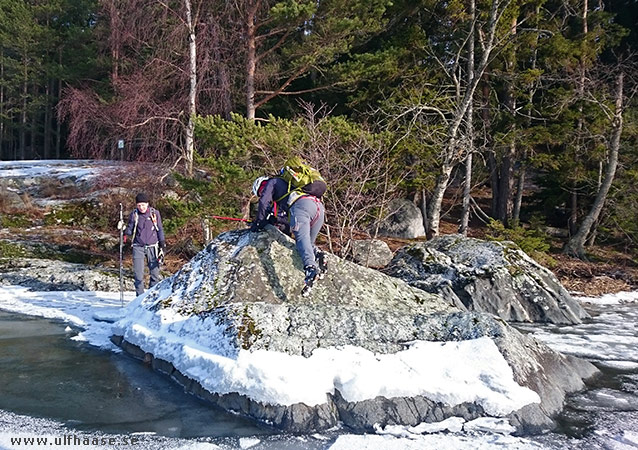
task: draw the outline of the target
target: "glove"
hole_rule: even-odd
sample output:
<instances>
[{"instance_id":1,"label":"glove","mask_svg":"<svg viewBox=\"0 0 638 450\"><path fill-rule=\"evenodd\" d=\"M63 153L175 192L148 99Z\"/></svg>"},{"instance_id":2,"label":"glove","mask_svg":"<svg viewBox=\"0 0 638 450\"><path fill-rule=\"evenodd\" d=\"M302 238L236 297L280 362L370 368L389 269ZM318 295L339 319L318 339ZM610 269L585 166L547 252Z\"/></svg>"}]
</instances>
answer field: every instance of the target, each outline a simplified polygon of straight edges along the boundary
<instances>
[{"instance_id":1,"label":"glove","mask_svg":"<svg viewBox=\"0 0 638 450\"><path fill-rule=\"evenodd\" d=\"M159 241L159 248L161 249L165 249L166 245L165 241Z\"/></svg>"},{"instance_id":2,"label":"glove","mask_svg":"<svg viewBox=\"0 0 638 450\"><path fill-rule=\"evenodd\" d=\"M158 256L157 258L159 265L163 265L164 261L164 253L163 248L160 248L159 253L158 251Z\"/></svg>"},{"instance_id":3,"label":"glove","mask_svg":"<svg viewBox=\"0 0 638 450\"><path fill-rule=\"evenodd\" d=\"M124 223L121 219L119 222L118 220L117 229L119 230L123 230L125 228Z\"/></svg>"},{"instance_id":4,"label":"glove","mask_svg":"<svg viewBox=\"0 0 638 450\"><path fill-rule=\"evenodd\" d=\"M256 221L252 222L250 229L251 232L258 232L262 231L265 225L262 221Z\"/></svg>"},{"instance_id":5,"label":"glove","mask_svg":"<svg viewBox=\"0 0 638 450\"><path fill-rule=\"evenodd\" d=\"M126 243L127 241L127 239L128 235L124 235L123 238L123 243Z\"/></svg>"}]
</instances>

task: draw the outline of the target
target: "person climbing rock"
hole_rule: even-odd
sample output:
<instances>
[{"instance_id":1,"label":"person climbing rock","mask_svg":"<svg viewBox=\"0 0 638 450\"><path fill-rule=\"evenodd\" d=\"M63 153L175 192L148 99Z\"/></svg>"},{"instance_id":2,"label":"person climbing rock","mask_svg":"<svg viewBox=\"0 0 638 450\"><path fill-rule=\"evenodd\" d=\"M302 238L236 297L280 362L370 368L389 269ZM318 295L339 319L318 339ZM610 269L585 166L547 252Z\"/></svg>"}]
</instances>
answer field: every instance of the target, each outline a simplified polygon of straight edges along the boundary
<instances>
[{"instance_id":1,"label":"person climbing rock","mask_svg":"<svg viewBox=\"0 0 638 450\"><path fill-rule=\"evenodd\" d=\"M289 218L291 231L296 241L296 248L303 262L305 275L305 292L309 292L316 278L321 276L327 271L327 264L325 256L314 244L325 219L325 209L321 199L326 190L326 183L321 177L310 181L299 187L292 186L284 177L285 167L278 176L269 177L265 176L258 177L253 184L253 194L259 197L257 215L251 226L251 231L256 232L261 230L268 224L268 220L278 208L284 208Z\"/></svg>"}]
</instances>

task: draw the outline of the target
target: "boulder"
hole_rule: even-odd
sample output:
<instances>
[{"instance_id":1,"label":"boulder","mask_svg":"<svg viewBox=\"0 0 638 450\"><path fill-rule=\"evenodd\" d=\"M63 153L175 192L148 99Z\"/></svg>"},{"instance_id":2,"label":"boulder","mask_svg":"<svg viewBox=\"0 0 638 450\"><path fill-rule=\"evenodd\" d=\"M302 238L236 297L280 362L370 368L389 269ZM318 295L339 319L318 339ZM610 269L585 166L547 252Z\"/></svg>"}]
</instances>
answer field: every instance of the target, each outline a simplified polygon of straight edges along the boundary
<instances>
[{"instance_id":1,"label":"boulder","mask_svg":"<svg viewBox=\"0 0 638 450\"><path fill-rule=\"evenodd\" d=\"M378 235L399 238L411 239L425 236L425 231L422 214L419 208L413 202L406 199L396 199L391 201L388 207L388 214L386 218L378 223Z\"/></svg>"},{"instance_id":2,"label":"boulder","mask_svg":"<svg viewBox=\"0 0 638 450\"><path fill-rule=\"evenodd\" d=\"M491 313L509 321L528 322L548 322L562 324L577 324L589 316L580 303L573 299L552 272L537 263L511 242L484 241L459 235L448 235L435 238L427 242L416 243L397 250L393 260L383 272L406 281L410 285L431 293L436 293L445 297L462 309Z\"/></svg>"},{"instance_id":3,"label":"boulder","mask_svg":"<svg viewBox=\"0 0 638 450\"><path fill-rule=\"evenodd\" d=\"M304 273L293 241L269 225L265 232L233 231L221 234L172 277L164 280L128 305L125 317L114 324L112 342L180 382L186 390L230 411L242 414L291 432L310 432L328 429L341 423L357 431L372 431L376 425L415 425L456 416L469 420L482 416L508 416L521 432L545 430L553 426L552 418L560 412L566 393L584 388L583 379L597 372L591 364L558 354L529 336L524 336L492 315L460 310L442 297L412 287L403 281L328 254L329 270L324 279L318 280L309 297L301 297ZM473 363L484 364L489 354L503 367L503 379L482 372L456 385L454 381L442 382L450 391L446 394L432 390L428 381L418 393L410 386L436 370L436 363L460 365L456 373L475 373ZM376 368L385 361L393 363L382 367L388 370L409 368L402 374L413 378L399 389L395 380ZM508 408L497 406L484 399L495 395L507 397ZM439 353L439 360L424 359L418 351L425 348ZM469 383L495 385L486 392L476 392ZM332 367L348 367L341 372L331 373ZM455 357L458 350L468 357ZM318 371L323 378L317 383Z\"/></svg>"},{"instance_id":4,"label":"boulder","mask_svg":"<svg viewBox=\"0 0 638 450\"><path fill-rule=\"evenodd\" d=\"M119 271L117 270L53 260L30 258L0 258L0 284L25 286L37 291L67 291L71 290L92 291L106 291L115 292L119 291ZM128 291L134 290L132 274L127 274L124 278L124 289Z\"/></svg>"},{"instance_id":5,"label":"boulder","mask_svg":"<svg viewBox=\"0 0 638 450\"><path fill-rule=\"evenodd\" d=\"M26 207L25 203L22 197L17 193L11 190L4 185L0 185L0 206L5 209L12 210L21 210Z\"/></svg>"},{"instance_id":6,"label":"boulder","mask_svg":"<svg viewBox=\"0 0 638 450\"><path fill-rule=\"evenodd\" d=\"M393 258L393 253L385 242L377 239L370 239L366 240L356 240L352 241L352 260L356 263L366 267L378 269L385 267Z\"/></svg>"}]
</instances>

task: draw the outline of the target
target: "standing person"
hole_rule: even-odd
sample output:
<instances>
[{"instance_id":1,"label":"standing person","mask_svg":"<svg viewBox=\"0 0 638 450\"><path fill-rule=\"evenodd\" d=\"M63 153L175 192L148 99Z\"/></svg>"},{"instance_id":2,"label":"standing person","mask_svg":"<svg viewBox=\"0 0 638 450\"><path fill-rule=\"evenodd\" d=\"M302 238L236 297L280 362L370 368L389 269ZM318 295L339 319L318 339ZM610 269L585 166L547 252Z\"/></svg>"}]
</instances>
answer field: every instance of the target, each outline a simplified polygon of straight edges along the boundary
<instances>
[{"instance_id":1,"label":"standing person","mask_svg":"<svg viewBox=\"0 0 638 450\"><path fill-rule=\"evenodd\" d=\"M165 246L165 237L160 212L154 208L149 206L149 198L145 193L140 193L135 197L136 209L130 213L125 233L124 243L129 236L132 244L133 256L134 282L137 295L143 294L144 289L145 258L150 272L149 288L160 282L160 264Z\"/></svg>"},{"instance_id":2,"label":"standing person","mask_svg":"<svg viewBox=\"0 0 638 450\"><path fill-rule=\"evenodd\" d=\"M267 223L268 216L273 213L273 208L283 208L288 214L290 221L290 227L296 242L296 248L303 262L305 275L304 283L309 290L318 275L322 274L328 269L323 252L319 251L315 245L316 238L324 222L325 211L321 196L326 189L324 180L315 181L304 187L302 192L295 191L289 192L290 184L281 177L267 177L263 176L256 179L253 185L253 193L259 197L257 216L251 227L251 231L256 232L264 228Z\"/></svg>"}]
</instances>

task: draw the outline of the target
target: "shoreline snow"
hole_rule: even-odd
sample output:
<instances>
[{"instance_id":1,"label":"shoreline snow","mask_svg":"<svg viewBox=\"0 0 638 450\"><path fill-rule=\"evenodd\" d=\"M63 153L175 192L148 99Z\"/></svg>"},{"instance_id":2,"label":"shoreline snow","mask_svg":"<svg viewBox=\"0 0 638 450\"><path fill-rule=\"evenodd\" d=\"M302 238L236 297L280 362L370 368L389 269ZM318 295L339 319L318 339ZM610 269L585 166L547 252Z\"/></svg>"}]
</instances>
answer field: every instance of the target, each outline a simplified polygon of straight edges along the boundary
<instances>
[{"instance_id":1,"label":"shoreline snow","mask_svg":"<svg viewBox=\"0 0 638 450\"><path fill-rule=\"evenodd\" d=\"M405 383L412 383L412 375L398 368L411 359L424 359L424 348L453 362L437 374L441 392L433 394L442 396L460 387L444 386L452 380L463 383L480 373L488 381L482 386L470 383L461 395L481 396L494 410L503 412L514 407L523 398L533 401L537 394L510 381L512 373L492 341L479 339L474 341L447 343L417 342L399 355L377 355L355 347L343 349L343 354L325 349L317 354L316 359L280 354L275 357L285 359L287 364L298 363L297 358L306 359L306 372L295 376L306 376L308 370L315 370L317 365L333 364L329 358L335 358L337 366L348 366L353 363L352 358L357 356L359 366L369 376L359 379L353 376L353 371L343 373L339 379L339 386L351 395L369 396L379 390L383 380L397 372L402 377L383 389L396 389L397 394L403 391ZM81 329L73 338L109 351L121 351L110 342L113 323L104 322L121 319L132 312L126 307L120 308L119 293L75 291L63 292L34 292L19 286L1 286L0 291L0 310L58 320ZM474 424L457 418L437 424L422 424L412 427L378 428L378 435L342 435L329 447L333 449L376 448L400 449L437 443L441 449L471 448L514 444L521 448L543 448L527 439L509 436L510 428L506 420L500 419ZM264 370L275 367L266 382L277 388L283 386L290 390L289 380L280 377L282 370L291 367L281 365L264 352L256 352L256 358L245 365L248 371ZM468 357L481 359L478 355L486 351L490 358L483 358L482 367L472 374L466 371L468 367L457 363ZM6 443L8 422L2 428L0 443ZM504 385L499 370L509 370ZM502 392L494 394L490 387L508 391L510 398ZM135 295L127 291L125 301L132 301ZM129 307L136 305L141 301L141 297L129 303ZM325 382L325 386L336 386L335 378L331 383ZM385 367L386 373L379 372L379 367ZM242 362L241 352L236 361ZM425 363L421 370L429 369ZM253 378L254 383L262 378ZM323 374L324 380L328 380L328 376ZM480 388L478 394L472 391ZM493 364L497 369L489 368Z\"/></svg>"},{"instance_id":2,"label":"shoreline snow","mask_svg":"<svg viewBox=\"0 0 638 450\"><path fill-rule=\"evenodd\" d=\"M125 339L160 358L169 361L181 372L197 380L209 391L221 393L238 392L263 403L288 405L296 403L315 405L326 402L326 394L338 389L348 401L359 401L381 395L391 397L420 395L452 405L468 402L478 402L492 415L503 416L530 403L540 401L536 393L514 382L511 370L493 342L488 338L458 342L415 342L412 347L395 354L379 355L357 347L319 349L309 358L264 350L232 352L223 339L223 331L214 322L164 313L160 324L155 315L138 306L144 296L139 297L124 308L119 308L119 293L74 291L70 292L34 292L22 287L9 286L0 288L0 308L14 312L58 319L84 329L71 339L86 341L92 345L113 351L120 351L110 341L111 334L124 334ZM190 338L203 333L207 335L208 347ZM115 326L105 320L121 319ZM134 294L127 292L127 300Z\"/></svg>"},{"instance_id":3,"label":"shoreline snow","mask_svg":"<svg viewBox=\"0 0 638 450\"><path fill-rule=\"evenodd\" d=\"M623 291L617 293L605 294L599 297L574 296L574 300L575 299L583 303L589 304L604 305L614 305L628 303L638 302L638 291Z\"/></svg>"}]
</instances>

